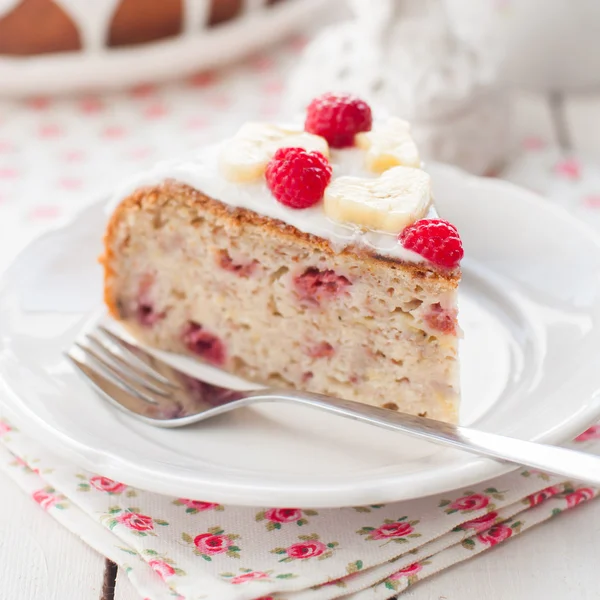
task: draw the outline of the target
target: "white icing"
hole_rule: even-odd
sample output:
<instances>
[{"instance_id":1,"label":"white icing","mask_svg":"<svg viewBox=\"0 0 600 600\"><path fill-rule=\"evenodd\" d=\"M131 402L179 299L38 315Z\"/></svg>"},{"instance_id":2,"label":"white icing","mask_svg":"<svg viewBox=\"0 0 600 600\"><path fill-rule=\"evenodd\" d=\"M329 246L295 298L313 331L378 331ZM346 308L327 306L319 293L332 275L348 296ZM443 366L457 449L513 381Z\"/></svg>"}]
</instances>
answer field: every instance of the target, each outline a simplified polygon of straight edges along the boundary
<instances>
[{"instance_id":1,"label":"white icing","mask_svg":"<svg viewBox=\"0 0 600 600\"><path fill-rule=\"evenodd\" d=\"M245 0L244 9L245 13L255 13L262 9L266 5L266 0Z\"/></svg>"},{"instance_id":2,"label":"white icing","mask_svg":"<svg viewBox=\"0 0 600 600\"><path fill-rule=\"evenodd\" d=\"M2 17L10 12L19 4L21 0L0 0L0 17Z\"/></svg>"},{"instance_id":3,"label":"white icing","mask_svg":"<svg viewBox=\"0 0 600 600\"><path fill-rule=\"evenodd\" d=\"M98 52L105 48L107 35L113 15L117 7L120 4L120 0L96 0L84 2L80 0L55 0L57 4L61 6L74 22L79 31L83 49L92 52Z\"/></svg>"},{"instance_id":4,"label":"white icing","mask_svg":"<svg viewBox=\"0 0 600 600\"><path fill-rule=\"evenodd\" d=\"M96 53L102 51L106 48L106 41L110 25L115 11L122 0L55 0L67 14L79 31L83 50ZM188 34L202 28L206 23L210 8L210 0L184 0L183 11L183 31ZM0 0L0 17L11 10L22 0ZM248 0L249 5L263 4L265 0Z\"/></svg>"},{"instance_id":5,"label":"white icing","mask_svg":"<svg viewBox=\"0 0 600 600\"><path fill-rule=\"evenodd\" d=\"M205 26L208 20L210 12L210 0L185 0L184 4L183 25L183 31L189 35L193 34Z\"/></svg>"},{"instance_id":6,"label":"white icing","mask_svg":"<svg viewBox=\"0 0 600 600\"><path fill-rule=\"evenodd\" d=\"M334 222L325 215L321 203L305 209L292 209L283 205L276 200L264 182L236 184L227 180L221 175L218 165L219 145L205 148L187 158L159 163L152 169L139 175L119 188L108 204L108 209L111 213L121 200L143 186L157 185L169 178L192 187L215 199L231 206L248 209L258 214L285 222L301 231L328 240L334 250L338 252L353 244L381 255L405 262L425 262L421 256L402 247L395 234L373 231L364 231L356 226ZM333 167L333 178L346 175L371 178L377 176L364 168L364 150L352 149L331 150L330 162ZM427 216L432 219L436 214L432 206Z\"/></svg>"}]
</instances>

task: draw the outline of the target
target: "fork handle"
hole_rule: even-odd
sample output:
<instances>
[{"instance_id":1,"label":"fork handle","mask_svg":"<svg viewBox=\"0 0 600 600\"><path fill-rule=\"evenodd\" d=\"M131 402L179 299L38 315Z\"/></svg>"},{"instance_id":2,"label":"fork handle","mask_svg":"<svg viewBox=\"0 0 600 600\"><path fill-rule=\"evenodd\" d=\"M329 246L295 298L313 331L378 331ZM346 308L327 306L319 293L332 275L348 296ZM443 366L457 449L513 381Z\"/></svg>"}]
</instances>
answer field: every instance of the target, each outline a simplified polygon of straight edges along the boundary
<instances>
[{"instance_id":1,"label":"fork handle","mask_svg":"<svg viewBox=\"0 0 600 600\"><path fill-rule=\"evenodd\" d=\"M411 436L498 460L532 468L594 485L600 487L600 457L594 455L560 447L527 441L430 419L392 411L356 402L344 400L318 394L285 390L260 390L251 395L252 401L284 401L320 409L334 414L383 428L402 432Z\"/></svg>"}]
</instances>

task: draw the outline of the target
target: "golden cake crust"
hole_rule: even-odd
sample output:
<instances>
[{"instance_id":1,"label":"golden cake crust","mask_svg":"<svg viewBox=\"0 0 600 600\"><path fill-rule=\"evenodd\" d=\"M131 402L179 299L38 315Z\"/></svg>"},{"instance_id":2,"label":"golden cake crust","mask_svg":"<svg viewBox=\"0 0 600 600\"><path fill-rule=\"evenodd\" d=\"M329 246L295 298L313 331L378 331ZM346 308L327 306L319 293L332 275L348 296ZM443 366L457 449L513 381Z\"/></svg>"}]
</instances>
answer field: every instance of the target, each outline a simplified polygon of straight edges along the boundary
<instances>
[{"instance_id":1,"label":"golden cake crust","mask_svg":"<svg viewBox=\"0 0 600 600\"><path fill-rule=\"evenodd\" d=\"M261 227L267 235L294 242L301 242L305 245L328 254L336 253L328 241L317 236L300 231L295 227L278 220L263 216L244 208L232 207L189 186L173 180L168 180L159 185L140 188L121 202L114 211L107 226L104 238L104 255L99 259L105 270L104 291L105 303L112 316L118 317L118 312L112 288L112 268L114 240L119 223L129 211L143 210L142 205L151 206L164 200L166 196L175 198L186 206L196 208L219 219L231 228L239 228L245 225L251 225ZM341 253L349 255L365 263L367 267L380 267L384 265L407 272L413 278L441 284L448 289L455 289L458 285L461 275L460 269L446 270L424 263L408 263L386 256L375 254L356 246L349 246Z\"/></svg>"}]
</instances>

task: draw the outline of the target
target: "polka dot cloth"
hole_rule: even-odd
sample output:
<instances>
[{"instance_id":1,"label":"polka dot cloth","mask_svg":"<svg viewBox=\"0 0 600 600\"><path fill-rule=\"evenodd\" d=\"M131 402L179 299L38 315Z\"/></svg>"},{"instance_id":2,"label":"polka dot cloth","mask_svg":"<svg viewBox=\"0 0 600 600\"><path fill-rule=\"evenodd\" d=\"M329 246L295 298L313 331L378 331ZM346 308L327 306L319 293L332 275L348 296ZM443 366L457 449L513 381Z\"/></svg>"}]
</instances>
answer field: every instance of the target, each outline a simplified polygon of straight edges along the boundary
<instances>
[{"instance_id":1,"label":"polka dot cloth","mask_svg":"<svg viewBox=\"0 0 600 600\"><path fill-rule=\"evenodd\" d=\"M151 84L139 85L119 93L60 98L38 97L16 101L0 100L0 267L4 267L19 249L36 234L51 225L59 224L86 205L108 193L115 184L156 161L184 153L188 150L231 134L249 118L276 119L279 112L285 73L289 70L304 46L304 38L297 37L269 53L253 56L241 64L222 71L197 73L186 80L160 86Z\"/></svg>"}]
</instances>

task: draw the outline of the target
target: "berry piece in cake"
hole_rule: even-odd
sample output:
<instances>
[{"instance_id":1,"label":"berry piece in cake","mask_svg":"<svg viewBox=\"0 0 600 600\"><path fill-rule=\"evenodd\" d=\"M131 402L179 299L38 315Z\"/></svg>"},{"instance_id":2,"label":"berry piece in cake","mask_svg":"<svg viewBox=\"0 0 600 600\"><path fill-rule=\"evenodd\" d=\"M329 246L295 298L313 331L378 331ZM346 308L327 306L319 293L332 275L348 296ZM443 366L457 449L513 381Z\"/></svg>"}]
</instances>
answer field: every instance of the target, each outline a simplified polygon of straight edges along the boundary
<instances>
[{"instance_id":1,"label":"berry piece in cake","mask_svg":"<svg viewBox=\"0 0 600 600\"><path fill-rule=\"evenodd\" d=\"M352 285L350 281L345 277L337 274L332 270L321 271L311 266L302 274L295 278L294 282L296 292L301 300L309 304L319 305L321 301L334 298L335 297L347 293L347 287Z\"/></svg>"},{"instance_id":2,"label":"berry piece in cake","mask_svg":"<svg viewBox=\"0 0 600 600\"><path fill-rule=\"evenodd\" d=\"M154 285L154 276L150 274L145 274L141 279L138 290L138 294L135 307L135 312L138 323L145 327L152 327L166 316L164 312L157 311L152 298L152 289Z\"/></svg>"},{"instance_id":3,"label":"berry piece in cake","mask_svg":"<svg viewBox=\"0 0 600 600\"><path fill-rule=\"evenodd\" d=\"M354 136L361 132L370 131L372 126L372 116L371 109L368 104L356 96L349 94L326 93L312 100L308 107L305 125L305 131L324 137L332 148L340 148L354 146Z\"/></svg>"},{"instance_id":4,"label":"berry piece in cake","mask_svg":"<svg viewBox=\"0 0 600 600\"><path fill-rule=\"evenodd\" d=\"M457 268L464 254L461 239L455 226L445 220L437 219L422 219L405 228L399 236L400 243L406 248L420 255L435 265L447 268Z\"/></svg>"},{"instance_id":5,"label":"berry piece in cake","mask_svg":"<svg viewBox=\"0 0 600 600\"><path fill-rule=\"evenodd\" d=\"M324 192L331 179L332 169L327 159L319 152L308 152L301 148L282 148L277 150L267 166L266 173L267 184L276 199L281 203L291 208L298 209L307 208L319 202L323 197Z\"/></svg>"},{"instance_id":6,"label":"berry piece in cake","mask_svg":"<svg viewBox=\"0 0 600 600\"><path fill-rule=\"evenodd\" d=\"M227 250L220 250L217 254L217 264L223 269L244 278L251 277L256 271L260 264L257 260L254 260L246 262L235 262L230 256Z\"/></svg>"},{"instance_id":7,"label":"berry piece in cake","mask_svg":"<svg viewBox=\"0 0 600 600\"><path fill-rule=\"evenodd\" d=\"M323 341L309 348L307 354L312 358L329 358L335 354L335 349L329 342Z\"/></svg>"},{"instance_id":8,"label":"berry piece in cake","mask_svg":"<svg viewBox=\"0 0 600 600\"><path fill-rule=\"evenodd\" d=\"M430 309L424 316L425 321L431 329L449 335L457 335L457 311L455 308L451 309L443 309L440 303L436 303L431 305Z\"/></svg>"},{"instance_id":9,"label":"berry piece in cake","mask_svg":"<svg viewBox=\"0 0 600 600\"><path fill-rule=\"evenodd\" d=\"M219 366L224 364L225 360L225 347L222 341L215 335L207 331L198 323L191 321L186 325L182 335L182 340L189 351L199 356L211 364Z\"/></svg>"}]
</instances>

